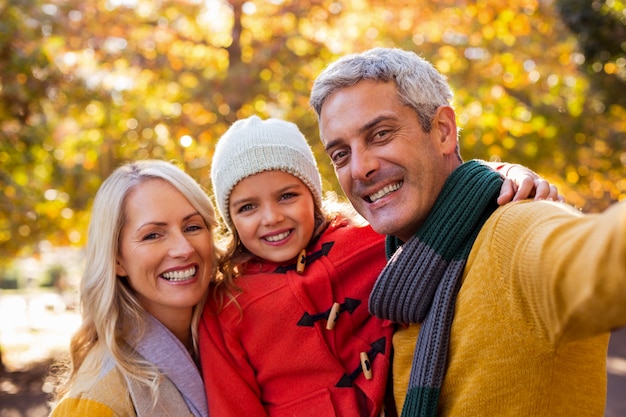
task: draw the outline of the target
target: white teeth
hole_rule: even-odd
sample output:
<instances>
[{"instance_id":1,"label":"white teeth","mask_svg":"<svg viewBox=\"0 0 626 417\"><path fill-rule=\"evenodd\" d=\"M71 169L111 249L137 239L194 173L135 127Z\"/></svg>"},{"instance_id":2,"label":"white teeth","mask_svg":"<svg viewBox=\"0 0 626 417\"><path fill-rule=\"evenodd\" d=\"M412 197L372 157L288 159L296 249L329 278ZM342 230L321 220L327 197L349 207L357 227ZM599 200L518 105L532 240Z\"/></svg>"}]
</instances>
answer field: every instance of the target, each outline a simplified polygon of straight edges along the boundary
<instances>
[{"instance_id":1,"label":"white teeth","mask_svg":"<svg viewBox=\"0 0 626 417\"><path fill-rule=\"evenodd\" d=\"M196 267L192 267L185 270L179 271L173 271L162 274L162 277L170 281L182 281L187 280L195 276L196 272Z\"/></svg>"},{"instance_id":2,"label":"white teeth","mask_svg":"<svg viewBox=\"0 0 626 417\"><path fill-rule=\"evenodd\" d=\"M265 240L269 241L270 242L276 242L284 239L288 236L289 236L291 232L287 231L287 232L280 233L275 235L266 237Z\"/></svg>"},{"instance_id":3,"label":"white teeth","mask_svg":"<svg viewBox=\"0 0 626 417\"><path fill-rule=\"evenodd\" d=\"M403 185L403 181L393 184L391 184L387 186L375 193L368 196L371 202L375 202L376 200L380 199L390 193L399 189Z\"/></svg>"}]
</instances>

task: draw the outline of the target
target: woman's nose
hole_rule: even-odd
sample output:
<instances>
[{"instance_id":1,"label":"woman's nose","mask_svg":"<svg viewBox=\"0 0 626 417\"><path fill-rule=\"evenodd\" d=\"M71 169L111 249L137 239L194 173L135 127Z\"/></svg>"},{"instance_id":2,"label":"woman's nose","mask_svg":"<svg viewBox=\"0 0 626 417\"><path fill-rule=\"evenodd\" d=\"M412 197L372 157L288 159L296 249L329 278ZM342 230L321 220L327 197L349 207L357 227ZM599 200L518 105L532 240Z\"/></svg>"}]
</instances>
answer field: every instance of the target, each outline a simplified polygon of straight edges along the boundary
<instances>
[{"instance_id":1,"label":"woman's nose","mask_svg":"<svg viewBox=\"0 0 626 417\"><path fill-rule=\"evenodd\" d=\"M171 244L169 252L171 257L181 257L185 258L189 256L194 250L193 246L189 241L185 235L181 233L176 233L171 239Z\"/></svg>"}]
</instances>

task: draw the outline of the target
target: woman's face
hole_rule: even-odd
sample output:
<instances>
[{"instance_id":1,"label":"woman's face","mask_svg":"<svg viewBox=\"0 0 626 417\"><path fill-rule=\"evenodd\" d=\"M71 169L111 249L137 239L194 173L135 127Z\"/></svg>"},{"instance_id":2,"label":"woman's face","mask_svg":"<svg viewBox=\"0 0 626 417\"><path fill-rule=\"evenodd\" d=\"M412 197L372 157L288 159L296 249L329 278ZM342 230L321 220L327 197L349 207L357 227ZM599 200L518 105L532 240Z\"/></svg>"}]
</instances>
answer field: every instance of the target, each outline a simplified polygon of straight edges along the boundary
<instances>
[{"instance_id":1,"label":"woman's face","mask_svg":"<svg viewBox=\"0 0 626 417\"><path fill-rule=\"evenodd\" d=\"M213 270L212 251L212 236L202 217L177 189L166 181L158 179L151 179L136 186L126 198L124 210L126 221L121 231L119 252L117 260L117 275L127 277L129 285L134 290L141 305L150 313L164 323L176 318L190 318L192 309L201 299L207 288L212 277Z\"/></svg>"}]
</instances>

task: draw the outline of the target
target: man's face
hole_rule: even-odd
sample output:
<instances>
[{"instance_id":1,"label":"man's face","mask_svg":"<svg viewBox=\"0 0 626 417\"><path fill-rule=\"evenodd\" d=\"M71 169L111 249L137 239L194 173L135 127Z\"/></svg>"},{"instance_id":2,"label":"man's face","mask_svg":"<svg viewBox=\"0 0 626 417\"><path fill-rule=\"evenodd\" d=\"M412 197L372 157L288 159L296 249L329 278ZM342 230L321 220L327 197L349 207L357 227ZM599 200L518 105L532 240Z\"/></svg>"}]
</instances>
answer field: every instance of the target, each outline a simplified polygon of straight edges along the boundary
<instances>
[{"instance_id":1,"label":"man's face","mask_svg":"<svg viewBox=\"0 0 626 417\"><path fill-rule=\"evenodd\" d=\"M355 208L371 225L379 233L393 235L405 241L415 233L427 217L448 175L455 167L450 158L456 147L456 126L452 109L444 106L439 109L433 121L433 126L429 134L423 131L414 110L399 101L394 82L386 83L363 80L354 85L334 92L323 105L320 117L320 131L322 140L334 166L340 185Z\"/></svg>"}]
</instances>

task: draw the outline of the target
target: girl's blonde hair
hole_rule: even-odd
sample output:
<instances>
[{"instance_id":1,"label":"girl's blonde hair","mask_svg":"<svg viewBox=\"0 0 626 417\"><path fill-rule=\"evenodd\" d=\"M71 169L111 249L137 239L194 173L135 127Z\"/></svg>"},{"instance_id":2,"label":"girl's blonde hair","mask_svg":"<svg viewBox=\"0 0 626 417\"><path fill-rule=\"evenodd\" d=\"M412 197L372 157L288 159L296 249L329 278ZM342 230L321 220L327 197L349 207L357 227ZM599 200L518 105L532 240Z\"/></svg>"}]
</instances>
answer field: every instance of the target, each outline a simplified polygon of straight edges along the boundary
<instances>
[{"instance_id":1,"label":"girl's blonde hair","mask_svg":"<svg viewBox=\"0 0 626 417\"><path fill-rule=\"evenodd\" d=\"M69 363L65 378L56 389L57 400L66 395L87 355L96 346L103 347L97 351L110 354L122 374L150 387L156 402L157 389L162 376L157 368L132 352L126 341L131 332L140 335L146 312L125 280L115 275L116 260L120 245L120 235L125 222L125 201L131 190L143 182L155 180L165 181L177 189L200 214L209 230L213 243L212 254L215 277L219 261L223 253L215 243L214 233L218 226L213 205L206 193L194 179L172 163L158 160L144 160L131 163L118 168L103 182L94 199L88 237L86 266L80 285L80 302L82 314L82 323L70 341ZM201 302L194 307L191 326L194 349L197 355L198 325L206 297L206 293Z\"/></svg>"}]
</instances>

